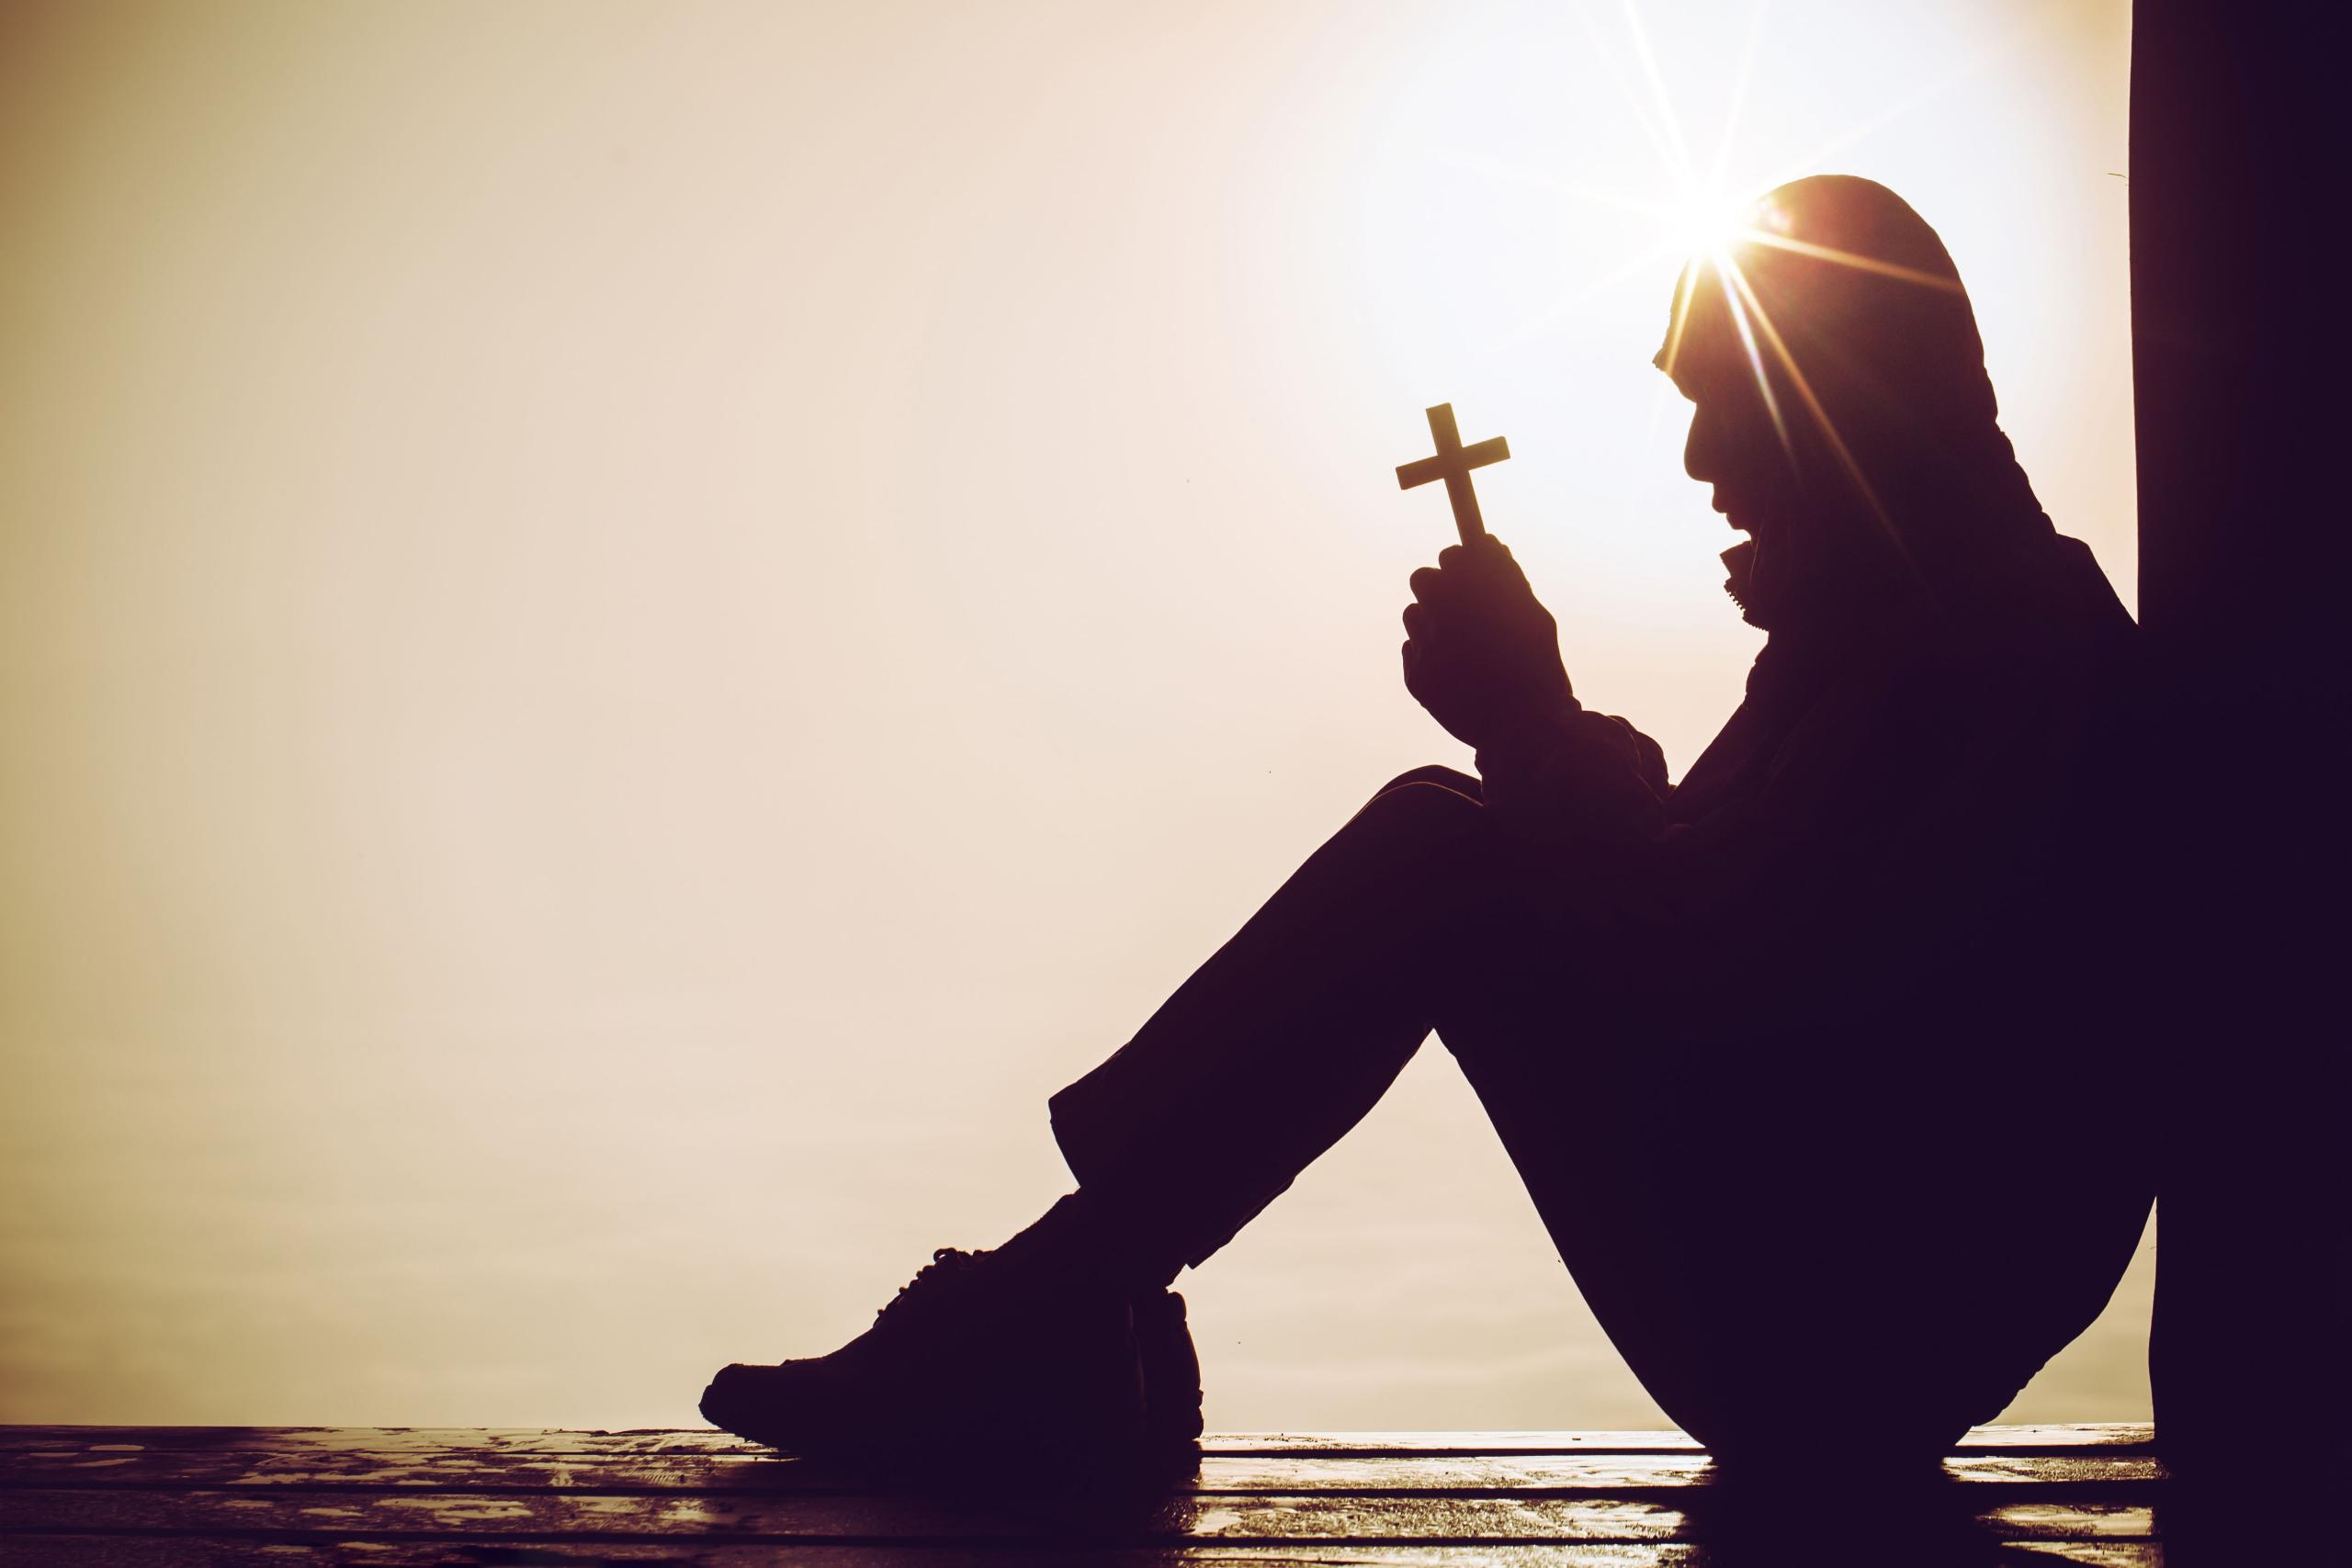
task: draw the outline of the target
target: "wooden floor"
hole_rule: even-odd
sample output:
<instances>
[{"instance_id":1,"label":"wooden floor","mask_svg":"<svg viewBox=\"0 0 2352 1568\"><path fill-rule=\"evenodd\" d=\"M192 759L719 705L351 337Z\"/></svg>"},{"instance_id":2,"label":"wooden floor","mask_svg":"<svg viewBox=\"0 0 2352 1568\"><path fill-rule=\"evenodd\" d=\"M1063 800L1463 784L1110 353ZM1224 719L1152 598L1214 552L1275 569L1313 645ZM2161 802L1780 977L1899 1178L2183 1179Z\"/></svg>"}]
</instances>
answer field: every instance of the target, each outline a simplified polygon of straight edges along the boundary
<instances>
[{"instance_id":1,"label":"wooden floor","mask_svg":"<svg viewBox=\"0 0 2352 1568\"><path fill-rule=\"evenodd\" d=\"M0 1427L0 1564L369 1563L802 1562L838 1568L975 1562L1704 1565L1795 1563L2160 1563L2161 1472L2142 1427L1984 1427L1947 1461L1942 1481L1894 1488L1861 1482L1868 1432L1807 1456L1773 1482L1741 1485L1675 1432L1228 1435L1204 1440L1197 1470L1145 1489L1017 1458L956 1483L860 1480L703 1431ZM2308 1561L2308 1540L2279 1556L2256 1551L2246 1562Z\"/></svg>"}]
</instances>

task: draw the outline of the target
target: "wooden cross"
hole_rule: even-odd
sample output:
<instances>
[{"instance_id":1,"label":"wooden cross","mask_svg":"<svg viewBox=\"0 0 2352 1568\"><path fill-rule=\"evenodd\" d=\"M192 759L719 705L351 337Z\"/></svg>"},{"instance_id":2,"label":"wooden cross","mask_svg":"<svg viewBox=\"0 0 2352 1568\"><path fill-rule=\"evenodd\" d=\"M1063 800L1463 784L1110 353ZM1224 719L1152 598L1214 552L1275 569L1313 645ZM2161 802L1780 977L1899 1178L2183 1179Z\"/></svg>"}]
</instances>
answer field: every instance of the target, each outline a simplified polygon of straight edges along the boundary
<instances>
[{"instance_id":1,"label":"wooden cross","mask_svg":"<svg viewBox=\"0 0 2352 1568\"><path fill-rule=\"evenodd\" d=\"M1441 478L1445 483L1461 541L1466 545L1484 534L1483 522L1470 476L1470 470L1510 458L1506 439L1491 438L1466 448L1462 446L1451 404L1442 404L1428 408L1425 414L1437 447L1437 455L1398 467L1396 470L1400 489L1411 489Z\"/></svg>"}]
</instances>

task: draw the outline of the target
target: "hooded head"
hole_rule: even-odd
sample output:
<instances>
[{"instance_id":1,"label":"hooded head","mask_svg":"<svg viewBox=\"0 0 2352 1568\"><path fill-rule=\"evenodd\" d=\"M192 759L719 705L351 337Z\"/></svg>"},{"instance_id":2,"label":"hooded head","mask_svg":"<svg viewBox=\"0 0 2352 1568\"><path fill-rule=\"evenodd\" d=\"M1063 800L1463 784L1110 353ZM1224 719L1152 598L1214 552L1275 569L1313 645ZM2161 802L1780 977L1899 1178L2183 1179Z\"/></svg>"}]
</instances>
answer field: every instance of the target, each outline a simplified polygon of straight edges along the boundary
<instances>
[{"instance_id":1,"label":"hooded head","mask_svg":"<svg viewBox=\"0 0 2352 1568\"><path fill-rule=\"evenodd\" d=\"M1935 231L1902 199L1877 183L1848 176L1816 176L1784 185L1757 201L1726 245L1685 268L1658 364L1696 405L1685 460L1688 473L1713 488L1714 507L1750 538L1725 554L1731 589L1752 622L1776 630L1974 613L2038 565L2053 535L2001 431L1973 312L1951 257Z\"/></svg>"}]
</instances>

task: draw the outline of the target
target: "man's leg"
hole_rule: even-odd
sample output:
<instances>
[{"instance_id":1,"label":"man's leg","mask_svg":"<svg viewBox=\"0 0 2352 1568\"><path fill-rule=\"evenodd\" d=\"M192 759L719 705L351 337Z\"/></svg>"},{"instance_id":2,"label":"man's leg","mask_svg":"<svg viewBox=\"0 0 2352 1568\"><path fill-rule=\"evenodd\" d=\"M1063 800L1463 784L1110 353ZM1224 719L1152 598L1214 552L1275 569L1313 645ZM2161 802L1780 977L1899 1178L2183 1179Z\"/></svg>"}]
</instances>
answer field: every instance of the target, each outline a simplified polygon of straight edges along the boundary
<instances>
[{"instance_id":1,"label":"man's leg","mask_svg":"<svg viewBox=\"0 0 2352 1568\"><path fill-rule=\"evenodd\" d=\"M1181 1268L1221 1246L1374 1104L1426 1035L1447 998L1476 988L1490 933L1524 932L1532 922L1509 917L1509 862L1468 777L1423 769L1384 788L1158 1011L1125 1048L1053 1100L1055 1129L1081 1190L992 1254L943 1253L867 1333L832 1355L775 1367L729 1366L706 1390L704 1414L731 1430L802 1451L874 1452L1000 1437L1010 1429L1091 1446L1185 1439L1199 1429L1197 1380L1178 1301L1163 1289ZM1501 1069L1473 1080L1491 1100L1511 1076Z\"/></svg>"},{"instance_id":2,"label":"man's leg","mask_svg":"<svg viewBox=\"0 0 2352 1568\"><path fill-rule=\"evenodd\" d=\"M1712 1426L1714 1383L1703 1354L1711 1339L1690 1307L1692 1219L1663 1196L1658 1165L1676 1143L1651 1062L1627 1050L1611 978L1544 927L1512 853L1487 819L1476 779L1429 768L1392 780L1110 1059L1053 1099L1054 1128L1101 1240L1145 1286L1160 1287L1220 1247L1376 1104L1434 1025L1464 1069L1585 1296L1645 1385L1688 1427Z\"/></svg>"},{"instance_id":3,"label":"man's leg","mask_svg":"<svg viewBox=\"0 0 2352 1568\"><path fill-rule=\"evenodd\" d=\"M1657 968L1550 928L1525 863L1494 830L1473 779L1425 769L1392 782L1310 859L1113 1057L1053 1100L1056 1135L1093 1210L1098 1243L1147 1288L1159 1288L1225 1243L1374 1106L1433 1026L1463 1066L1587 1303L1644 1385L1675 1420L1722 1453L1770 1461L1837 1368L1882 1380L1878 1456L1915 1464L1994 1410L2039 1358L2068 1337L2028 1322L2023 1353L1983 1343L2008 1328L2005 1283L1984 1284L1983 1258L2039 1238L2042 1294L2061 1274L2097 1284L2071 1311L2086 1322L2127 1257L2146 1197L2126 1191L2119 1223L2097 1194L2007 1207L1990 1223L1982 1184L1955 1189L1951 1174L2000 1113L2004 1098L1957 1055L1937 1102L1882 1108L1871 1097L1884 1068L1804 1036L1727 1053L1675 1038L1671 987L1636 977ZM2012 1361L2021 1370L1985 1404L1986 1379ZM2085 1266L2065 1254L2113 1248L2113 1259Z\"/></svg>"},{"instance_id":4,"label":"man's leg","mask_svg":"<svg viewBox=\"0 0 2352 1568\"><path fill-rule=\"evenodd\" d=\"M1051 1100L1054 1132L1083 1193L1114 1228L1145 1273L1165 1280L1217 1249L1372 1109L1429 1033L1461 959L1466 926L1493 897L1496 860L1476 779L1431 767L1393 780L1297 870L1238 932L1177 990L1123 1049Z\"/></svg>"}]
</instances>

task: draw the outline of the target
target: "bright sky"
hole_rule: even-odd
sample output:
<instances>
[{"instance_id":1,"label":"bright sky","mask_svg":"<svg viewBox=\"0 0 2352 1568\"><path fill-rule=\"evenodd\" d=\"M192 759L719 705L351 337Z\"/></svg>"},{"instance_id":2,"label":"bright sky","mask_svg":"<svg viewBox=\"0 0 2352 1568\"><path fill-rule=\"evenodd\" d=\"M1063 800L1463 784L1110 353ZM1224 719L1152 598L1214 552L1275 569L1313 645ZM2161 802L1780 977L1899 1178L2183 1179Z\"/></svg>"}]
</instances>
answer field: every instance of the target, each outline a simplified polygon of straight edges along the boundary
<instances>
[{"instance_id":1,"label":"bright sky","mask_svg":"<svg viewBox=\"0 0 2352 1568\"><path fill-rule=\"evenodd\" d=\"M1658 248L1679 159L1736 186L1815 171L1881 178L1939 226L1974 295L2007 425L2049 510L2132 595L2133 506L2124 254L2126 4L989 4L13 6L0 31L0 1419L675 1425L714 1364L830 1348L941 1245L989 1245L1064 1189L1041 1101L1111 1048L1376 784L1414 763L1464 761L1396 681L1404 578L1452 536L1442 495L1394 487L1436 400L1514 451L1478 491L1557 616L1580 694L1657 735L1679 772L1730 711L1756 642L1718 591L1724 530L1679 468L1684 407L1651 367L1679 257ZM1432 1047L1369 1125L1191 1286L1216 1427L1634 1426L1659 1419L1592 1329L1451 1062ZM2027 1393L2025 1418L2143 1414L2143 1271L2100 1329Z\"/></svg>"}]
</instances>

